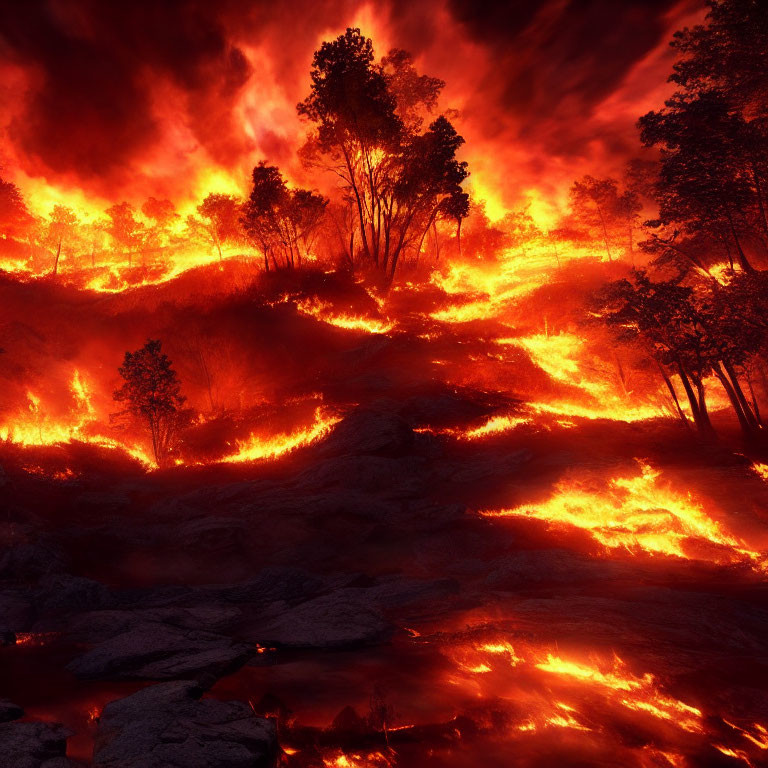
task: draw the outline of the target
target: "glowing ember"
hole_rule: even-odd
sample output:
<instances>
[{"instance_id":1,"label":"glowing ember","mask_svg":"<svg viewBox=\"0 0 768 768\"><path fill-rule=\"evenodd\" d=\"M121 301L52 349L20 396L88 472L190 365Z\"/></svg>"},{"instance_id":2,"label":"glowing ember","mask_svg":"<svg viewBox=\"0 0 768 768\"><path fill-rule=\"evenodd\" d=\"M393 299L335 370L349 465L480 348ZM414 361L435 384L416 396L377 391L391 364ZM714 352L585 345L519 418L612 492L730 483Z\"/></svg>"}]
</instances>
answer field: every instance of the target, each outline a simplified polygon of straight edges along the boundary
<instances>
[{"instance_id":1,"label":"glowing ember","mask_svg":"<svg viewBox=\"0 0 768 768\"><path fill-rule=\"evenodd\" d=\"M21 632L15 633L15 645L25 647L41 647L46 645L59 636L59 634L54 632L39 632L35 633Z\"/></svg>"},{"instance_id":2,"label":"glowing ember","mask_svg":"<svg viewBox=\"0 0 768 768\"><path fill-rule=\"evenodd\" d=\"M377 751L368 753L357 753L347 754L341 753L330 756L323 757L323 763L326 768L389 768L393 765L392 761L381 752Z\"/></svg>"},{"instance_id":3,"label":"glowing ember","mask_svg":"<svg viewBox=\"0 0 768 768\"><path fill-rule=\"evenodd\" d=\"M589 532L595 540L609 550L620 549L635 553L639 551L725 563L749 560L758 568L763 568L763 556L758 552L750 550L744 542L724 531L719 523L708 516L700 502L674 491L658 482L661 473L639 459L640 475L614 477L600 487L600 480L591 478L573 478L559 482L552 497L542 504L521 506L511 509L482 511L482 516L533 518L545 521L554 527L562 526L578 528ZM694 551L692 544L708 544L707 549L697 545Z\"/></svg>"}]
</instances>

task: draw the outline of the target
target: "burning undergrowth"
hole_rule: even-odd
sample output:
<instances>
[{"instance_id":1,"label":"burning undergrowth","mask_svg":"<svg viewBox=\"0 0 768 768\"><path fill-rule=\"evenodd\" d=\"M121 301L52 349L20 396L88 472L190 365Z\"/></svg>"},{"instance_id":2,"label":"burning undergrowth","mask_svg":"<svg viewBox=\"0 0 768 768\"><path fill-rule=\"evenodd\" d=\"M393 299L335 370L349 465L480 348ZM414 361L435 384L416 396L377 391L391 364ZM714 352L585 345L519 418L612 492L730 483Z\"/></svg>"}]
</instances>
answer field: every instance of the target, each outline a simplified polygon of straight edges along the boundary
<instances>
[{"instance_id":1,"label":"burning undergrowth","mask_svg":"<svg viewBox=\"0 0 768 768\"><path fill-rule=\"evenodd\" d=\"M487 183L469 128L443 80L420 74L422 55L380 50L356 26L321 44L289 132L265 132L244 88L256 60L264 74L258 97L282 115L288 98L268 99L270 63L266 50L226 45L230 89L225 100L238 119L219 123L231 139L243 122L240 147L269 145L282 166L248 158L248 173L195 156L195 177L175 198L85 199L83 190L49 186L23 174L27 188L0 179L0 762L101 768L228 764L288 768L627 766L632 768L758 768L768 753L764 67L748 54L764 36L764 13L754 3L711 2L707 25L675 37L677 96L640 119L646 151L619 178L583 176L559 194L520 190L528 204L503 212ZM201 71L185 71L196 83L222 66L219 45L233 30L238 8L228 5ZM539 41L567 4L549 3L520 22ZM171 114L180 82L149 89ZM87 37L87 13L71 21ZM216 100L189 103L206 115Z\"/></svg>"}]
</instances>

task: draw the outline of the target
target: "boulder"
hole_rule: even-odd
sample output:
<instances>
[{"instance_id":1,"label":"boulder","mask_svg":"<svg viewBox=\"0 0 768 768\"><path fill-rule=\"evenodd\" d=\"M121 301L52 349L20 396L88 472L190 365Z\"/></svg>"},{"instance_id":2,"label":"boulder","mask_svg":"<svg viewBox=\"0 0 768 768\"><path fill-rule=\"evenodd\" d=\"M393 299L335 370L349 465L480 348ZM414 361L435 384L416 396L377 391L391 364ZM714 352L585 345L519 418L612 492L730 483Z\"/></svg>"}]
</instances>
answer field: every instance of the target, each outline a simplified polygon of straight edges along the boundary
<instances>
[{"instance_id":1,"label":"boulder","mask_svg":"<svg viewBox=\"0 0 768 768\"><path fill-rule=\"evenodd\" d=\"M44 616L54 613L69 613L104 608L113 602L109 589L101 583L85 578L63 573L58 573L46 576L40 580L35 600L39 615Z\"/></svg>"},{"instance_id":2,"label":"boulder","mask_svg":"<svg viewBox=\"0 0 768 768\"><path fill-rule=\"evenodd\" d=\"M382 455L401 456L408 453L413 444L414 436L409 424L398 415L387 410L369 409L358 409L346 416L335 428L319 448L321 453L329 455Z\"/></svg>"},{"instance_id":3,"label":"boulder","mask_svg":"<svg viewBox=\"0 0 768 768\"><path fill-rule=\"evenodd\" d=\"M224 702L211 699L200 699L201 689L192 681L176 681L147 687L132 695L109 703L101 713L94 748L93 768L272 768L276 765L278 750L275 724L267 719L256 717L248 705L241 702Z\"/></svg>"},{"instance_id":4,"label":"boulder","mask_svg":"<svg viewBox=\"0 0 768 768\"><path fill-rule=\"evenodd\" d=\"M69 768L73 765L66 757L67 738L72 734L63 725L56 723L34 722L15 722L0 723L0 765L10 768Z\"/></svg>"},{"instance_id":5,"label":"boulder","mask_svg":"<svg viewBox=\"0 0 768 768\"><path fill-rule=\"evenodd\" d=\"M254 652L250 646L236 642L222 635L152 622L146 622L131 627L99 644L70 663L67 668L79 678L92 679L126 680L130 679L165 680L192 678L208 683L239 668Z\"/></svg>"},{"instance_id":6,"label":"boulder","mask_svg":"<svg viewBox=\"0 0 768 768\"><path fill-rule=\"evenodd\" d=\"M0 635L13 634L17 632L27 631L31 625L33 617L32 606L28 599L19 592L14 590L0 592Z\"/></svg>"},{"instance_id":7,"label":"boulder","mask_svg":"<svg viewBox=\"0 0 768 768\"><path fill-rule=\"evenodd\" d=\"M6 699L0 699L0 723L4 723L19 719L23 714L23 709L17 705Z\"/></svg>"},{"instance_id":8,"label":"boulder","mask_svg":"<svg viewBox=\"0 0 768 768\"><path fill-rule=\"evenodd\" d=\"M387 640L391 628L380 612L359 589L343 589L303 603L282 613L258 631L259 643L295 648L333 649L355 647L373 644Z\"/></svg>"}]
</instances>

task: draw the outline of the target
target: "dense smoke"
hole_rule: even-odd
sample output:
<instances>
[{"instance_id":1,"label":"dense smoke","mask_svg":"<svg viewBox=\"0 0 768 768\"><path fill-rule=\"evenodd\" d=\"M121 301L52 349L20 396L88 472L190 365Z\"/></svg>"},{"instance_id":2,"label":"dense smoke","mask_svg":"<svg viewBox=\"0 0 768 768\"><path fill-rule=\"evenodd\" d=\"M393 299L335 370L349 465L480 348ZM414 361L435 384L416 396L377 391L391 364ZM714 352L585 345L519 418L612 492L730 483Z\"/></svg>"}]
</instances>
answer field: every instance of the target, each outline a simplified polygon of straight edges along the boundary
<instances>
[{"instance_id":1,"label":"dense smoke","mask_svg":"<svg viewBox=\"0 0 768 768\"><path fill-rule=\"evenodd\" d=\"M112 3L30 0L6 16L0 34L4 88L0 161L21 184L32 177L114 201L117 187L123 196L163 195L178 200L195 196L203 175L219 168L239 180L261 158L289 168L293 179L303 174L294 154L305 133L294 106L307 93L310 58L317 45L352 24L373 38L380 56L393 46L412 51L421 70L447 81L442 107L457 109L477 195L508 206L536 188L538 196L551 197L590 164L613 174L637 147L634 121L656 103L671 59L667 44L672 31L701 13L700 4L689 0L619 3L546 0L526 4L449 2L360 4L323 2L280 4L231 0L214 4L192 1Z\"/></svg>"}]
</instances>

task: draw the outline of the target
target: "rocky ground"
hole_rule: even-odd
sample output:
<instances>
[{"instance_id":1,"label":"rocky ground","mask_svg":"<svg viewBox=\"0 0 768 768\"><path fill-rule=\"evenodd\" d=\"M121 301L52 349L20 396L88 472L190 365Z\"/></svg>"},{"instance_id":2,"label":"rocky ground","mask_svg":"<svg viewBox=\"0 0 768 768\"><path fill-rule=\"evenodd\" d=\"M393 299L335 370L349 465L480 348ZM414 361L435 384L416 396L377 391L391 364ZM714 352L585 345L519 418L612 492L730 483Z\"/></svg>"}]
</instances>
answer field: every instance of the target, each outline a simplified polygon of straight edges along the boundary
<instances>
[{"instance_id":1,"label":"rocky ground","mask_svg":"<svg viewBox=\"0 0 768 768\"><path fill-rule=\"evenodd\" d=\"M2 479L4 548L0 560L1 695L0 764L20 768L88 765L115 768L311 765L504 765L513 749L520 765L643 765L649 745L662 748L672 737L602 724L607 735L590 763L570 744L550 738L510 746L471 692L446 685L446 648L483 629L539 643L616 653L664 680L668 690L713 717L768 723L768 590L761 578L742 566L712 566L685 560L600 555L588 536L558 535L535 521L495 521L477 516L476 510L544 492L569 468L607 466L642 454L682 473L708 467L717 473L720 494L738 507L733 487L749 490L751 515L768 500L768 493L733 451L697 443L675 427L588 424L554 433L523 429L471 446L412 428L439 415L454 423L476 415L483 406L447 391L442 397L380 400L350 412L327 439L270 464L173 470L150 474L84 450L66 457L77 471L75 480L58 481L20 469L30 455L8 454ZM717 751L709 734L674 745L691 765L738 765L740 760ZM386 711L391 733L376 724L376 712ZM343 751L370 762L336 762Z\"/></svg>"}]
</instances>

